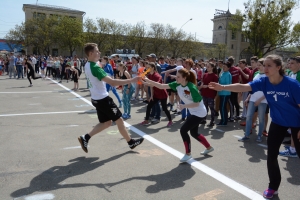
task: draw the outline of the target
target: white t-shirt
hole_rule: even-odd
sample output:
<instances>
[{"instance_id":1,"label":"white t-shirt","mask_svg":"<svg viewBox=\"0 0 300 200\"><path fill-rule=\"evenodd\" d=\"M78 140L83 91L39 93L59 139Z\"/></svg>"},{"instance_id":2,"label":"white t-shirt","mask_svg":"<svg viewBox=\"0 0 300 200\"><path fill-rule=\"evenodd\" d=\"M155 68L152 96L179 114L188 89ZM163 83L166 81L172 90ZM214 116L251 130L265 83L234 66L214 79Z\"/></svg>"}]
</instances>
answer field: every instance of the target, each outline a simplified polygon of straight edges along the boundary
<instances>
[{"instance_id":1,"label":"white t-shirt","mask_svg":"<svg viewBox=\"0 0 300 200\"><path fill-rule=\"evenodd\" d=\"M197 86L190 82L185 86L183 86L175 81L175 82L170 83L168 84L171 89L176 90L181 100L186 104L190 104L195 102L199 102L199 106L194 108L188 108L191 114L199 117L204 117L207 115L207 111L203 102L202 97L199 92Z\"/></svg>"},{"instance_id":2,"label":"white t-shirt","mask_svg":"<svg viewBox=\"0 0 300 200\"><path fill-rule=\"evenodd\" d=\"M99 100L103 99L109 95L106 89L106 84L102 79L107 76L106 72L98 65L94 62L92 62L88 61L85 65L85 73L87 78L88 84L91 94L91 98L94 100Z\"/></svg>"},{"instance_id":3,"label":"white t-shirt","mask_svg":"<svg viewBox=\"0 0 300 200\"><path fill-rule=\"evenodd\" d=\"M185 68L182 66L176 66L175 70L176 69L178 72L179 70Z\"/></svg>"},{"instance_id":4,"label":"white t-shirt","mask_svg":"<svg viewBox=\"0 0 300 200\"><path fill-rule=\"evenodd\" d=\"M263 92L262 91L259 91L255 92L255 93L251 95L250 100L251 102L255 102L259 99L264 96ZM253 82L254 81L261 78L262 77L266 77L266 75L264 74L258 74L253 78ZM262 103L267 103L267 100L265 99L260 102Z\"/></svg>"}]
</instances>

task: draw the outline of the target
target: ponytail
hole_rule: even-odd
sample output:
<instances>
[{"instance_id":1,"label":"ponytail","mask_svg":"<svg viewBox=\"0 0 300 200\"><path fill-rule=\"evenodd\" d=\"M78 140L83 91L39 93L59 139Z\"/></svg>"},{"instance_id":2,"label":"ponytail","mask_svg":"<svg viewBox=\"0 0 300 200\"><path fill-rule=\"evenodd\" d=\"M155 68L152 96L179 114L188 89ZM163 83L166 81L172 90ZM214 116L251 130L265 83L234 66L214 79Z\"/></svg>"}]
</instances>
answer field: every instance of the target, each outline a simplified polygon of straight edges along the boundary
<instances>
[{"instance_id":1,"label":"ponytail","mask_svg":"<svg viewBox=\"0 0 300 200\"><path fill-rule=\"evenodd\" d=\"M183 78L186 78L186 81L190 82L196 85L197 85L196 77L195 74L191 71L188 70L184 68L182 69L181 69L177 72L181 74Z\"/></svg>"}]
</instances>

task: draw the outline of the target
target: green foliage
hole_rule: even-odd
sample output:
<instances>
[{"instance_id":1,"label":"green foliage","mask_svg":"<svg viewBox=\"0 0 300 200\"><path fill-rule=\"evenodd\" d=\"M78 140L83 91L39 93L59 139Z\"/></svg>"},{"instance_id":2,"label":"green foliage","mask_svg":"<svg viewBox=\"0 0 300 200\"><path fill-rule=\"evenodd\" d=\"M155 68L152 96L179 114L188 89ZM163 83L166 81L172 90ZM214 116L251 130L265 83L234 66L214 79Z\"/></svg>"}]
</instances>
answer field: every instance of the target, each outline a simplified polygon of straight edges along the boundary
<instances>
[{"instance_id":1,"label":"green foliage","mask_svg":"<svg viewBox=\"0 0 300 200\"><path fill-rule=\"evenodd\" d=\"M291 17L292 11L296 4L296 0L250 0L246 3L244 3L245 9L243 13L239 12L233 16L233 20L237 23L230 23L230 29L235 30L242 30L244 35L250 42L250 49L253 53L253 54L261 57L274 50L280 48L294 44L299 42L299 28L298 30L299 23L294 25L291 21Z\"/></svg>"}]
</instances>

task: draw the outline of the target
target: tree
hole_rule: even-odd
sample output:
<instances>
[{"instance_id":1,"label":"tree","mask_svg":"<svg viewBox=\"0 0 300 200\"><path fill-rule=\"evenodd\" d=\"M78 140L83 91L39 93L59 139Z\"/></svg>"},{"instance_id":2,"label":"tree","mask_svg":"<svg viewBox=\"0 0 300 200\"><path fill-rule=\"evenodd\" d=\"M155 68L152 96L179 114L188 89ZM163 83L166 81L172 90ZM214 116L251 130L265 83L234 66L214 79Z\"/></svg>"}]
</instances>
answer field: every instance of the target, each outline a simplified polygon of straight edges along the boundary
<instances>
[{"instance_id":1,"label":"tree","mask_svg":"<svg viewBox=\"0 0 300 200\"><path fill-rule=\"evenodd\" d=\"M170 26L172 25L167 25L166 28L166 32L168 43L168 49L171 53L173 57L177 57L182 54L184 50L184 45L187 43L182 41L187 38L187 34L180 29L178 30L174 27Z\"/></svg>"},{"instance_id":2,"label":"tree","mask_svg":"<svg viewBox=\"0 0 300 200\"><path fill-rule=\"evenodd\" d=\"M71 57L74 51L75 51L76 47L82 47L84 38L83 35L83 26L81 20L80 20L76 18L72 18L67 16L64 16L60 18L58 26L54 29L55 31L55 41L61 48L69 50L69 51Z\"/></svg>"},{"instance_id":3,"label":"tree","mask_svg":"<svg viewBox=\"0 0 300 200\"><path fill-rule=\"evenodd\" d=\"M5 37L7 45L8 45L11 50L15 49L13 45L16 44L18 45L25 44L26 37L25 32L25 25L22 21L21 25L16 25L14 29L9 30Z\"/></svg>"},{"instance_id":4,"label":"tree","mask_svg":"<svg viewBox=\"0 0 300 200\"><path fill-rule=\"evenodd\" d=\"M125 42L125 37L124 35L126 26L118 23L112 20L111 19L108 23L108 46L109 50L113 53L115 52L117 48L122 47L124 46Z\"/></svg>"},{"instance_id":5,"label":"tree","mask_svg":"<svg viewBox=\"0 0 300 200\"><path fill-rule=\"evenodd\" d=\"M150 23L149 38L149 44L151 51L157 55L162 55L162 54L166 49L168 45L168 43L166 33L166 29L164 25L162 24L156 23L152 23L151 25Z\"/></svg>"},{"instance_id":6,"label":"tree","mask_svg":"<svg viewBox=\"0 0 300 200\"><path fill-rule=\"evenodd\" d=\"M242 31L243 35L250 41L250 45L249 49L253 54L261 57L274 50L280 48L294 44L299 38L299 33L295 33L293 26L293 22L291 22L291 17L292 11L296 4L296 0L250 0L246 3L244 3L245 9L243 14L238 12L232 17L233 19L229 26L232 31ZM299 23L295 25L296 27Z\"/></svg>"},{"instance_id":7,"label":"tree","mask_svg":"<svg viewBox=\"0 0 300 200\"><path fill-rule=\"evenodd\" d=\"M142 52L149 40L148 39L148 32L146 26L144 22L138 22L136 25L127 27L127 28L129 31L127 35L127 43L132 47L130 48L135 49L135 52L141 56L142 56L143 53Z\"/></svg>"}]
</instances>

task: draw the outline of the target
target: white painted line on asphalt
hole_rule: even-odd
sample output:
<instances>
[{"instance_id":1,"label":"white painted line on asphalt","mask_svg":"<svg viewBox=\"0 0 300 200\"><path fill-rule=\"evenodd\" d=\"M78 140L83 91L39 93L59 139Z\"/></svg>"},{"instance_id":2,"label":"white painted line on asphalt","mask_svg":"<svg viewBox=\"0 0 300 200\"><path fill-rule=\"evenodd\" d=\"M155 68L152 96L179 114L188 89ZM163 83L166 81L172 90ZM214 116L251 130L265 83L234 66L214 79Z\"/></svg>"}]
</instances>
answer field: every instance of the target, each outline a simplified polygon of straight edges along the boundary
<instances>
[{"instance_id":1,"label":"white painted line on asphalt","mask_svg":"<svg viewBox=\"0 0 300 200\"><path fill-rule=\"evenodd\" d=\"M52 93L55 91L31 91L29 92L0 92L0 94L23 94L38 93Z\"/></svg>"},{"instance_id":2,"label":"white painted line on asphalt","mask_svg":"<svg viewBox=\"0 0 300 200\"><path fill-rule=\"evenodd\" d=\"M233 136L239 139L240 139L244 138L242 136L234 135Z\"/></svg>"},{"instance_id":3,"label":"white painted line on asphalt","mask_svg":"<svg viewBox=\"0 0 300 200\"><path fill-rule=\"evenodd\" d=\"M78 125L68 125L65 127L76 127L80 125Z\"/></svg>"},{"instance_id":4,"label":"white painted line on asphalt","mask_svg":"<svg viewBox=\"0 0 300 200\"><path fill-rule=\"evenodd\" d=\"M25 200L51 200L55 198L56 197L52 194L50 193L47 193L43 194L39 194L27 196L23 199Z\"/></svg>"},{"instance_id":5,"label":"white painted line on asphalt","mask_svg":"<svg viewBox=\"0 0 300 200\"><path fill-rule=\"evenodd\" d=\"M42 103L31 103L33 104L28 104L31 105L40 105Z\"/></svg>"},{"instance_id":6,"label":"white painted line on asphalt","mask_svg":"<svg viewBox=\"0 0 300 200\"><path fill-rule=\"evenodd\" d=\"M81 149L81 146L75 146L73 147L69 147L63 148L63 150L76 149ZM88 146L89 148L89 145Z\"/></svg>"},{"instance_id":7,"label":"white painted line on asphalt","mask_svg":"<svg viewBox=\"0 0 300 200\"><path fill-rule=\"evenodd\" d=\"M263 144L256 144L259 146L266 148L268 148L268 146Z\"/></svg>"},{"instance_id":8,"label":"white painted line on asphalt","mask_svg":"<svg viewBox=\"0 0 300 200\"><path fill-rule=\"evenodd\" d=\"M74 113L90 113L92 112L84 111L64 111L62 112L49 112L33 113L29 113L13 114L8 114L0 115L0 117L18 116L36 115L42 115L55 114L59 114Z\"/></svg>"},{"instance_id":9,"label":"white painted line on asphalt","mask_svg":"<svg viewBox=\"0 0 300 200\"><path fill-rule=\"evenodd\" d=\"M226 132L220 129L211 129L214 130L221 132Z\"/></svg>"},{"instance_id":10,"label":"white painted line on asphalt","mask_svg":"<svg viewBox=\"0 0 300 200\"><path fill-rule=\"evenodd\" d=\"M229 178L222 174L203 164L193 159L191 159L187 162L191 165L203 172L217 180L229 187L241 194L249 198L250 199L260 200L264 200L263 196L241 184ZM125 126L129 128L129 129L142 137L143 137L152 143L168 152L178 158L182 158L184 154L174 149L169 146L150 136L138 129L134 127L128 123L124 121ZM92 106L93 106L91 102L84 98L79 95L56 81L49 79L53 82L57 83L57 84L76 96L79 97L84 101Z\"/></svg>"}]
</instances>

